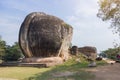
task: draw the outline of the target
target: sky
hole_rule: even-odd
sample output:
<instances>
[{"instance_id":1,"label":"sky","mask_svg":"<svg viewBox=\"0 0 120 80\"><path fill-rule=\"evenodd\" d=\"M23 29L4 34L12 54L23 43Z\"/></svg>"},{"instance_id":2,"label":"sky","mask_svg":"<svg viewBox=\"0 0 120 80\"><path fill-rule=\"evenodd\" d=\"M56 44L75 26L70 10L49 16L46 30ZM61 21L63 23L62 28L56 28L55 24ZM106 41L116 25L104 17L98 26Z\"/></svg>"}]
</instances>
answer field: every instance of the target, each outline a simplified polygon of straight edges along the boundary
<instances>
[{"instance_id":1,"label":"sky","mask_svg":"<svg viewBox=\"0 0 120 80\"><path fill-rule=\"evenodd\" d=\"M24 19L29 13L34 12L44 12L47 14L53 15L58 17L62 19L65 22L69 24L73 27L73 34L72 41L72 45L76 45L79 47L89 46L93 46L97 48L98 52L108 49L113 47L113 43L116 39L118 41L117 37L118 37L117 35L113 35L112 30L113 29L109 29L110 23L111 22L104 22L96 16L97 13L99 8L98 1L99 0L0 0L0 34L2 37L2 39L6 41L8 45L10 45L14 44L14 42L18 41L18 36L20 27Z\"/></svg>"}]
</instances>

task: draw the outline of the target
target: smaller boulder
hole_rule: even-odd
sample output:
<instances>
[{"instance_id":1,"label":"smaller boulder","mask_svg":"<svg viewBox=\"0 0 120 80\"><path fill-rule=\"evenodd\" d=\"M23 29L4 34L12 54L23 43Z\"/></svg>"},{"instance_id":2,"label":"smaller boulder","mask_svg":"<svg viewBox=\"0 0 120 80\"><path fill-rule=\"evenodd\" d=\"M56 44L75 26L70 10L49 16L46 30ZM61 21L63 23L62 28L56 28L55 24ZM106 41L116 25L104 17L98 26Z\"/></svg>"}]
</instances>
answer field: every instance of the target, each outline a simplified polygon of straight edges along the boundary
<instances>
[{"instance_id":1,"label":"smaller boulder","mask_svg":"<svg viewBox=\"0 0 120 80\"><path fill-rule=\"evenodd\" d=\"M77 55L78 53L78 47L76 46L72 46L71 50L70 48L70 53L73 55Z\"/></svg>"},{"instance_id":2,"label":"smaller boulder","mask_svg":"<svg viewBox=\"0 0 120 80\"><path fill-rule=\"evenodd\" d=\"M97 57L96 60L97 61L101 61L103 59L101 57Z\"/></svg>"},{"instance_id":3,"label":"smaller boulder","mask_svg":"<svg viewBox=\"0 0 120 80\"><path fill-rule=\"evenodd\" d=\"M91 61L88 65L88 67L96 67L96 62L95 61Z\"/></svg>"}]
</instances>

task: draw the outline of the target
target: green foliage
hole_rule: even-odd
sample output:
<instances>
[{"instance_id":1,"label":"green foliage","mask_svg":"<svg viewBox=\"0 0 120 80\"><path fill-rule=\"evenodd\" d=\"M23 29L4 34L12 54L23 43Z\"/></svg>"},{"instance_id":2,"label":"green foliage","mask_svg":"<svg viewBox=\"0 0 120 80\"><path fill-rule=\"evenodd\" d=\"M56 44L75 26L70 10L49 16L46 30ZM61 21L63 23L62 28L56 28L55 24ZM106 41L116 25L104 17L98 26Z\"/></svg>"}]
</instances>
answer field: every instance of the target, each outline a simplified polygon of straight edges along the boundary
<instances>
[{"instance_id":1,"label":"green foliage","mask_svg":"<svg viewBox=\"0 0 120 80\"><path fill-rule=\"evenodd\" d=\"M120 37L120 0L99 0L99 2L98 2L100 7L98 12L97 16L103 20L103 21L110 20L111 24L111 26L114 30L113 31L114 33L118 33Z\"/></svg>"},{"instance_id":2,"label":"green foliage","mask_svg":"<svg viewBox=\"0 0 120 80\"><path fill-rule=\"evenodd\" d=\"M100 57L107 58L108 57L107 54L102 52L102 53L99 54Z\"/></svg>"},{"instance_id":3,"label":"green foliage","mask_svg":"<svg viewBox=\"0 0 120 80\"><path fill-rule=\"evenodd\" d=\"M0 36L0 59L2 59L2 58L5 53L6 46L6 42L3 40L2 39Z\"/></svg>"},{"instance_id":4,"label":"green foliage","mask_svg":"<svg viewBox=\"0 0 120 80\"><path fill-rule=\"evenodd\" d=\"M22 58L22 53L17 42L15 42L15 44L11 46L7 46L6 49L4 57L3 55L3 60L6 61L17 61L21 56Z\"/></svg>"},{"instance_id":5,"label":"green foliage","mask_svg":"<svg viewBox=\"0 0 120 80\"><path fill-rule=\"evenodd\" d=\"M107 64L108 63L103 60L99 61L96 61L97 66L102 66Z\"/></svg>"},{"instance_id":6,"label":"green foliage","mask_svg":"<svg viewBox=\"0 0 120 80\"><path fill-rule=\"evenodd\" d=\"M73 28L68 24L64 23L62 24L65 28L69 29L70 27Z\"/></svg>"},{"instance_id":7,"label":"green foliage","mask_svg":"<svg viewBox=\"0 0 120 80\"><path fill-rule=\"evenodd\" d=\"M120 47L116 48L109 48L108 50L102 51L102 53L107 54L108 58L115 60L116 60L116 56L120 51Z\"/></svg>"},{"instance_id":8,"label":"green foliage","mask_svg":"<svg viewBox=\"0 0 120 80\"><path fill-rule=\"evenodd\" d=\"M13 43L15 44L11 46L5 44L7 43L3 40L2 39L0 35L0 60L9 61L14 61L18 60L21 56L23 56L21 51L17 42Z\"/></svg>"}]
</instances>

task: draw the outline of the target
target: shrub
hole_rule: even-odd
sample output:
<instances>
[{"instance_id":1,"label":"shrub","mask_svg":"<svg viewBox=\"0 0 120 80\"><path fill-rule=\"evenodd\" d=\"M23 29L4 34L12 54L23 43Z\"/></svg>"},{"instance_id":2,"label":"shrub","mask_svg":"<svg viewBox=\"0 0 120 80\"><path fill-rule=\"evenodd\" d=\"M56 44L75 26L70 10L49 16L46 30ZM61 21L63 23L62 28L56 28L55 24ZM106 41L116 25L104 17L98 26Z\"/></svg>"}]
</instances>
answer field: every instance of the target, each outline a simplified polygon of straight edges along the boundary
<instances>
[{"instance_id":1,"label":"shrub","mask_svg":"<svg viewBox=\"0 0 120 80\"><path fill-rule=\"evenodd\" d=\"M5 54L3 57L3 60L6 61L17 61L21 56L22 58L22 53L19 47L18 43L16 43L12 46L7 46Z\"/></svg>"}]
</instances>

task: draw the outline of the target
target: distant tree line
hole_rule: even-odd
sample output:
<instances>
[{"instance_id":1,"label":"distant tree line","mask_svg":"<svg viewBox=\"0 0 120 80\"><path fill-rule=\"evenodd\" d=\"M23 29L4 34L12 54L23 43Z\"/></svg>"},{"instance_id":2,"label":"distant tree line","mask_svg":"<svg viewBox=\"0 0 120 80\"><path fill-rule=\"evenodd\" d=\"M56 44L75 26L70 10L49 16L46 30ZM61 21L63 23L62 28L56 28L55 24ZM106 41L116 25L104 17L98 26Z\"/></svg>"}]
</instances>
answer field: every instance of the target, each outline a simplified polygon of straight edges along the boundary
<instances>
[{"instance_id":1,"label":"distant tree line","mask_svg":"<svg viewBox=\"0 0 120 80\"><path fill-rule=\"evenodd\" d=\"M23 57L22 51L20 49L18 42L15 42L12 46L5 44L7 43L3 40L2 39L0 35L0 60L7 61L15 61L19 60L19 58Z\"/></svg>"},{"instance_id":2,"label":"distant tree line","mask_svg":"<svg viewBox=\"0 0 120 80\"><path fill-rule=\"evenodd\" d=\"M100 56L109 58L115 60L116 60L117 55L120 55L120 47L116 47L118 48L110 48L101 52L100 55Z\"/></svg>"}]
</instances>

